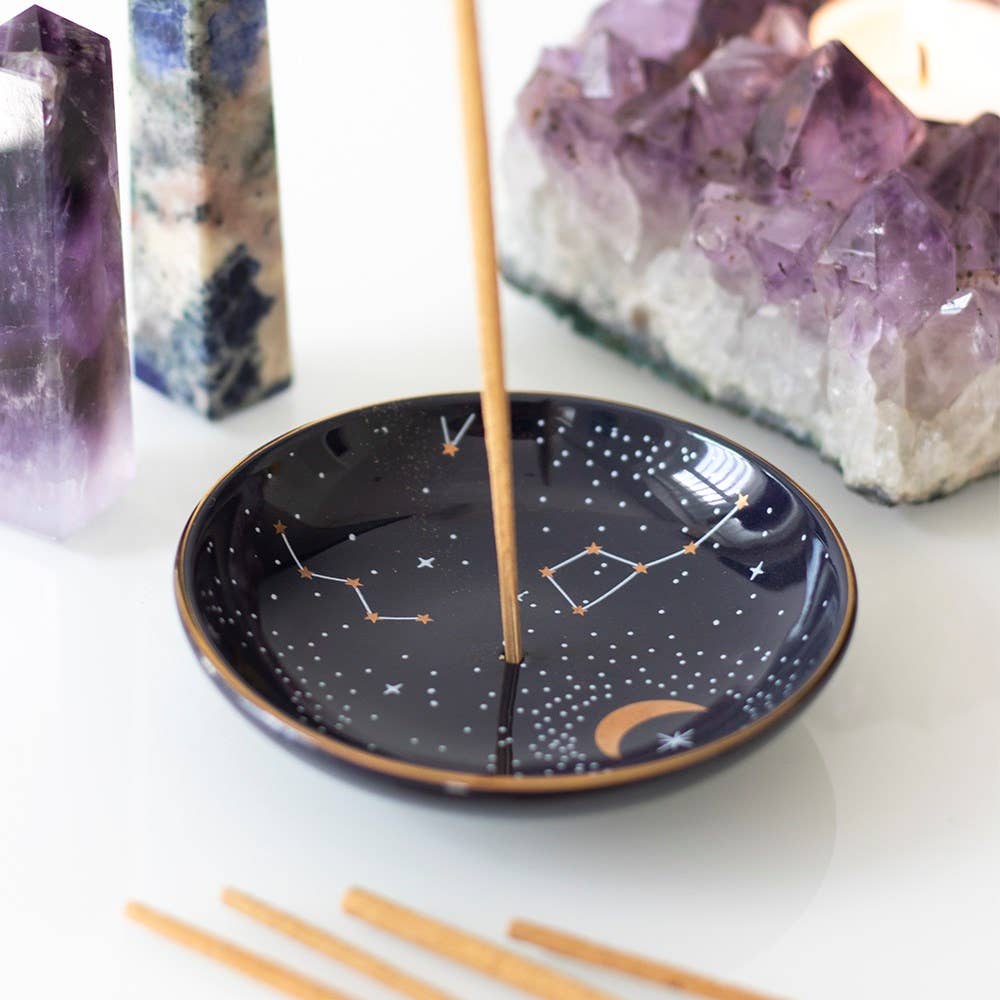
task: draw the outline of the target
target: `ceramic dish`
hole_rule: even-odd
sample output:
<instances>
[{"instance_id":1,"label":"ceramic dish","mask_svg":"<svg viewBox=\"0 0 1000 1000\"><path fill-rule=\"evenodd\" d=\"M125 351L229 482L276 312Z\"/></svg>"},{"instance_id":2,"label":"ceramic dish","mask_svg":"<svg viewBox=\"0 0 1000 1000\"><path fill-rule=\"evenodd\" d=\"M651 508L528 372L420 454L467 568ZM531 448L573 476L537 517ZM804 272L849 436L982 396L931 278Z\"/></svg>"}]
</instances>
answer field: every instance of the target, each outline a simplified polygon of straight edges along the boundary
<instances>
[{"instance_id":1,"label":"ceramic dish","mask_svg":"<svg viewBox=\"0 0 1000 1000\"><path fill-rule=\"evenodd\" d=\"M525 663L509 668L500 659L498 602L485 453L477 395L463 394L397 401L327 418L284 435L253 453L222 479L195 510L183 534L177 558L176 593L183 623L203 667L237 707L281 743L322 765L363 771L449 792L530 795L594 789L679 772L751 743L800 708L829 675L846 647L855 616L856 588L849 554L825 513L785 475L739 445L668 416L599 400L527 394L512 397Z\"/></svg>"}]
</instances>

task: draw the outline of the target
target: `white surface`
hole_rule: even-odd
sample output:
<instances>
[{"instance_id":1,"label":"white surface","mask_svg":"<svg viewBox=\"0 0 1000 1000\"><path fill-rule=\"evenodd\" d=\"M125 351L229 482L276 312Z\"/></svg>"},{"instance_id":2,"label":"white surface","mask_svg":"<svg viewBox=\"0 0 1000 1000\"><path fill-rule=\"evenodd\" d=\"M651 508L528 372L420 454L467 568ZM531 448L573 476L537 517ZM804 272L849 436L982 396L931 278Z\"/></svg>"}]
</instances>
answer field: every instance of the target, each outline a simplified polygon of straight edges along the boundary
<instances>
[{"instance_id":1,"label":"white surface","mask_svg":"<svg viewBox=\"0 0 1000 1000\"><path fill-rule=\"evenodd\" d=\"M103 518L64 546L3 530L0 594L5 620L4 722L0 735L0 994L11 997L262 999L272 994L123 922L124 899L141 898L340 984L356 996L389 996L221 907L218 890L232 883L314 918L469 998L513 996L353 923L338 913L339 894L350 883L368 885L498 939L512 914L530 916L795 998L980 997L995 991L1000 890L1000 511L996 478L929 506L888 510L850 494L815 456L752 424L700 403L570 333L533 302L505 294L512 385L601 395L657 407L711 426L771 458L816 495L839 524L858 564L861 607L855 641L831 684L807 713L762 750L690 789L587 815L491 816L387 797L341 783L293 759L240 718L196 668L175 615L170 584L173 549L187 513L218 474L259 443L311 417L396 396L470 387L478 377L447 2L297 3L271 5L297 385L290 393L220 425L208 425L139 387L135 390L141 469L130 494ZM538 47L573 30L586 3L485 0L493 108L499 124ZM109 33L124 59L124 3L62 0L61 10ZM635 998L657 995L620 979L586 974Z\"/></svg>"}]
</instances>

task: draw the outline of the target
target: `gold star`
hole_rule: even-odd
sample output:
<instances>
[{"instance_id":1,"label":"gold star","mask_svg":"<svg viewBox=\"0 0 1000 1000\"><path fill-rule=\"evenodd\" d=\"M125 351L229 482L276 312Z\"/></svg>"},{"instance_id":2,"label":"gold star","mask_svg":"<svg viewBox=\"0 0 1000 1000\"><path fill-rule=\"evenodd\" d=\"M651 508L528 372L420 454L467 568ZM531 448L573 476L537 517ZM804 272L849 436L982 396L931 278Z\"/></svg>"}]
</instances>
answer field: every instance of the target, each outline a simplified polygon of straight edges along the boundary
<instances>
[{"instance_id":1,"label":"gold star","mask_svg":"<svg viewBox=\"0 0 1000 1000\"><path fill-rule=\"evenodd\" d=\"M453 457L458 453L459 449L457 445L452 442L447 442L442 445L442 454L449 457Z\"/></svg>"},{"instance_id":2,"label":"gold star","mask_svg":"<svg viewBox=\"0 0 1000 1000\"><path fill-rule=\"evenodd\" d=\"M375 624L379 619L379 616L377 612L372 611L365 615L365 620Z\"/></svg>"},{"instance_id":3,"label":"gold star","mask_svg":"<svg viewBox=\"0 0 1000 1000\"><path fill-rule=\"evenodd\" d=\"M745 508L749 505L749 496L744 494L739 494L738 499L736 505L736 510L741 510Z\"/></svg>"},{"instance_id":4,"label":"gold star","mask_svg":"<svg viewBox=\"0 0 1000 1000\"><path fill-rule=\"evenodd\" d=\"M301 566L298 570L300 577L305 580L310 580L313 578L313 574L311 570L306 566Z\"/></svg>"},{"instance_id":5,"label":"gold star","mask_svg":"<svg viewBox=\"0 0 1000 1000\"><path fill-rule=\"evenodd\" d=\"M573 615L577 615L582 616L587 613L587 609L582 606L574 606L572 612Z\"/></svg>"},{"instance_id":6,"label":"gold star","mask_svg":"<svg viewBox=\"0 0 1000 1000\"><path fill-rule=\"evenodd\" d=\"M416 616L416 620L421 623L426 624L431 622L434 620L427 614L421 614Z\"/></svg>"},{"instance_id":7,"label":"gold star","mask_svg":"<svg viewBox=\"0 0 1000 1000\"><path fill-rule=\"evenodd\" d=\"M553 576L555 571L546 566L539 570L540 575L544 578L549 578Z\"/></svg>"},{"instance_id":8,"label":"gold star","mask_svg":"<svg viewBox=\"0 0 1000 1000\"><path fill-rule=\"evenodd\" d=\"M602 546L597 545L596 542L592 542L584 551L588 554L599 554L602 550Z\"/></svg>"},{"instance_id":9,"label":"gold star","mask_svg":"<svg viewBox=\"0 0 1000 1000\"><path fill-rule=\"evenodd\" d=\"M277 535L284 535L286 529L286 525L279 519L273 526L275 531Z\"/></svg>"},{"instance_id":10,"label":"gold star","mask_svg":"<svg viewBox=\"0 0 1000 1000\"><path fill-rule=\"evenodd\" d=\"M697 552L698 546L693 540L683 547L682 551L687 554L692 555Z\"/></svg>"},{"instance_id":11,"label":"gold star","mask_svg":"<svg viewBox=\"0 0 1000 1000\"><path fill-rule=\"evenodd\" d=\"M364 587L359 578L349 578L345 580L345 585L356 589Z\"/></svg>"},{"instance_id":12,"label":"gold star","mask_svg":"<svg viewBox=\"0 0 1000 1000\"><path fill-rule=\"evenodd\" d=\"M632 566L633 571L638 574L647 574L648 570L646 566L642 563L638 563Z\"/></svg>"}]
</instances>

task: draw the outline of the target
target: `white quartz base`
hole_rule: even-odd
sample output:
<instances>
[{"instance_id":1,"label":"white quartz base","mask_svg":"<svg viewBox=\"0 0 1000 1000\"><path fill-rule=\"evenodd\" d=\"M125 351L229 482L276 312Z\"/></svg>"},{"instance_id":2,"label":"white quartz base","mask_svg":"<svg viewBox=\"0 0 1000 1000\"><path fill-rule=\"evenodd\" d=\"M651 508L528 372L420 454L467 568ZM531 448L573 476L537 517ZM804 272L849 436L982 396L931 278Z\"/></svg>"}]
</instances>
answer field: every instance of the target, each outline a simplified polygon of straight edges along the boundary
<instances>
[{"instance_id":1,"label":"white quartz base","mask_svg":"<svg viewBox=\"0 0 1000 1000\"><path fill-rule=\"evenodd\" d=\"M515 127L510 133L504 159L505 197L500 219L501 251L509 271L521 282L572 304L601 326L628 337L653 362L666 362L701 384L712 397L750 411L809 441L826 457L840 466L847 484L891 502L916 502L952 492L971 480L1000 469L1000 365L974 379L951 406L929 420L919 419L891 400L875 401L876 388L865 364L822 338L802 335L784 307L767 305L749 314L742 300L718 286L704 257L690 246L663 250L645 266L627 263L583 214L571 196L549 178L527 138Z\"/></svg>"}]
</instances>

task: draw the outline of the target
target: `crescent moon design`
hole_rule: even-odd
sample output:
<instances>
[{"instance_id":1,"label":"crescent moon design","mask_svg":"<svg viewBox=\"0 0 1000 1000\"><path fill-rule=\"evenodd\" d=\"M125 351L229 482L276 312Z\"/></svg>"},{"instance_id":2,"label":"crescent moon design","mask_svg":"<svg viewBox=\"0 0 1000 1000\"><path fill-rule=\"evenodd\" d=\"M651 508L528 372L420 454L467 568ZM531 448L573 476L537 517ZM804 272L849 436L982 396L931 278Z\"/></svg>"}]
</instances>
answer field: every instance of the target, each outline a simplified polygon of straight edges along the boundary
<instances>
[{"instance_id":1,"label":"crescent moon design","mask_svg":"<svg viewBox=\"0 0 1000 1000\"><path fill-rule=\"evenodd\" d=\"M675 700L647 700L629 704L613 710L598 723L594 736L597 747L608 758L621 759L621 742L630 731L641 723L657 718L673 714L701 712L705 711L704 707L698 704Z\"/></svg>"}]
</instances>

